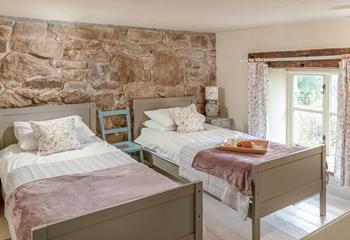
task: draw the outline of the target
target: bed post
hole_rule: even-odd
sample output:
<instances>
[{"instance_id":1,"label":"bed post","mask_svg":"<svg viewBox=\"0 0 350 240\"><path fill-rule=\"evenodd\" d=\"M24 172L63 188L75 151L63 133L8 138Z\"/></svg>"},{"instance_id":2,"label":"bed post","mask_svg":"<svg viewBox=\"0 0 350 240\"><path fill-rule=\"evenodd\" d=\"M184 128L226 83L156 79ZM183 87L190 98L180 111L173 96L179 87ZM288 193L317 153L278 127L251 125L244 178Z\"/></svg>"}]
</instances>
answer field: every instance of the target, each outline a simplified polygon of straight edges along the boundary
<instances>
[{"instance_id":1,"label":"bed post","mask_svg":"<svg viewBox=\"0 0 350 240\"><path fill-rule=\"evenodd\" d=\"M96 105L95 103L91 103L90 106L90 128L96 135Z\"/></svg>"},{"instance_id":2,"label":"bed post","mask_svg":"<svg viewBox=\"0 0 350 240\"><path fill-rule=\"evenodd\" d=\"M322 183L320 195L320 215L321 217L325 217L326 215L326 192L327 176L326 157L326 148L324 144L322 147L321 159L322 163L321 165L322 167L321 171L322 181Z\"/></svg>"},{"instance_id":3,"label":"bed post","mask_svg":"<svg viewBox=\"0 0 350 240\"><path fill-rule=\"evenodd\" d=\"M257 178L258 178L259 171L255 165L252 170L253 188L253 192L252 209L252 213L251 217L252 221L252 240L260 240L260 225L259 206L259 182Z\"/></svg>"},{"instance_id":4,"label":"bed post","mask_svg":"<svg viewBox=\"0 0 350 240\"><path fill-rule=\"evenodd\" d=\"M35 231L32 230L32 239L39 240L46 240L48 239L48 235L47 228L43 226L39 226L41 227L37 229L35 228L34 227Z\"/></svg>"},{"instance_id":5,"label":"bed post","mask_svg":"<svg viewBox=\"0 0 350 240\"><path fill-rule=\"evenodd\" d=\"M195 240L203 240L203 189L202 182L198 182L196 183L195 184L195 215L196 213L195 220Z\"/></svg>"},{"instance_id":6,"label":"bed post","mask_svg":"<svg viewBox=\"0 0 350 240\"><path fill-rule=\"evenodd\" d=\"M252 240L260 240L260 220L259 218L255 218L253 213L252 224Z\"/></svg>"}]
</instances>

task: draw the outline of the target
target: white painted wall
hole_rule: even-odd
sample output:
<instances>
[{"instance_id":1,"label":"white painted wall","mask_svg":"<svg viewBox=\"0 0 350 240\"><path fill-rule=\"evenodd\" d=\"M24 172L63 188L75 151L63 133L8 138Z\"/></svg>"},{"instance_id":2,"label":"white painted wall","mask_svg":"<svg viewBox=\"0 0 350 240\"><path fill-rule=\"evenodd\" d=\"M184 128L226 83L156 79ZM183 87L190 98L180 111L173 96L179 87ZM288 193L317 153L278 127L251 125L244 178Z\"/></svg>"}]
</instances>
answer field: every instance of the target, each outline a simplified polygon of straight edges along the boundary
<instances>
[{"instance_id":1,"label":"white painted wall","mask_svg":"<svg viewBox=\"0 0 350 240\"><path fill-rule=\"evenodd\" d=\"M287 127L286 129L287 121L287 73L285 69L270 69L269 74L269 94L268 117L268 138L272 141L282 143L286 143L287 135Z\"/></svg>"},{"instance_id":2,"label":"white painted wall","mask_svg":"<svg viewBox=\"0 0 350 240\"><path fill-rule=\"evenodd\" d=\"M277 26L243 30L228 32L217 33L217 67L218 85L225 90L225 102L230 117L234 119L235 123L234 129L243 131L247 131L247 64L240 63L240 59L245 59L249 53L253 52L272 51L295 50L302 49L329 48L350 47L350 18L321 21Z\"/></svg>"}]
</instances>

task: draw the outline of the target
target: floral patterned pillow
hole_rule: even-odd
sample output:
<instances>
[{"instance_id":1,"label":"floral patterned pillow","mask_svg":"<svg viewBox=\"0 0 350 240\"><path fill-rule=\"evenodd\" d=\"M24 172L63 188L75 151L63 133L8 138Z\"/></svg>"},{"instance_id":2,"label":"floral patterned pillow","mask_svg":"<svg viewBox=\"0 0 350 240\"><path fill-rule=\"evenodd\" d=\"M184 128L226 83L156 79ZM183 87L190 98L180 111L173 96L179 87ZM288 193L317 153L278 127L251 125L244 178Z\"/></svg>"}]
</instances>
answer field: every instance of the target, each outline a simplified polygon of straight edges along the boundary
<instances>
[{"instance_id":1,"label":"floral patterned pillow","mask_svg":"<svg viewBox=\"0 0 350 240\"><path fill-rule=\"evenodd\" d=\"M190 106L183 108L178 107L171 110L174 120L178 126L177 129L178 132L183 132L185 133L199 131L203 130L204 128L205 117L201 114L198 113L195 104L191 104Z\"/></svg>"},{"instance_id":2,"label":"floral patterned pillow","mask_svg":"<svg viewBox=\"0 0 350 240\"><path fill-rule=\"evenodd\" d=\"M32 128L35 136L38 142L39 155L48 155L53 153L65 151L75 149L77 149L81 147L74 130L74 126L75 118L64 118L60 119L36 122L34 121L30 122Z\"/></svg>"}]
</instances>

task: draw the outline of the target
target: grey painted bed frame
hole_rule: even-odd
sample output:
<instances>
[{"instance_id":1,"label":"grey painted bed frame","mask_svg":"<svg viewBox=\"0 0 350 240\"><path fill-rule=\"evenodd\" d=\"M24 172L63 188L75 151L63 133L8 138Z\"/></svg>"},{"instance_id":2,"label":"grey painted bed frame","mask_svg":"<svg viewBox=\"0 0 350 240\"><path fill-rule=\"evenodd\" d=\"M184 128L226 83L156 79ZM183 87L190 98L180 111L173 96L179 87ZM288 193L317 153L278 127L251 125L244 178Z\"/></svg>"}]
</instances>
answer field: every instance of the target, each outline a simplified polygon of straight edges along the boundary
<instances>
[{"instance_id":1,"label":"grey painted bed frame","mask_svg":"<svg viewBox=\"0 0 350 240\"><path fill-rule=\"evenodd\" d=\"M98 239L109 240L187 240L202 240L203 225L202 214L202 203L203 199L202 186L201 182L187 183L176 188L169 190L147 197L137 199L91 213L75 218L36 227L32 229L32 240L94 240ZM63 105L56 105L0 110L0 149L16 142L13 131L13 121L45 120L72 115L80 115L94 132L96 129L96 111L94 102L87 104Z\"/></svg>"},{"instance_id":2,"label":"grey painted bed frame","mask_svg":"<svg viewBox=\"0 0 350 240\"><path fill-rule=\"evenodd\" d=\"M85 103L83 104L57 105L47 105L31 107L20 108L0 109L0 149L17 142L17 140L15 137L13 129L13 121L34 121L38 120L39 121L52 119L74 115L80 115L85 123L89 126L92 131L96 133L96 108L94 103Z\"/></svg>"},{"instance_id":3,"label":"grey painted bed frame","mask_svg":"<svg viewBox=\"0 0 350 240\"><path fill-rule=\"evenodd\" d=\"M350 212L348 212L337 218L335 219L303 238L301 239L304 240L329 240L333 239L340 240L347 240L349 239L350 231L349 227L350 225Z\"/></svg>"},{"instance_id":4,"label":"grey painted bed frame","mask_svg":"<svg viewBox=\"0 0 350 240\"><path fill-rule=\"evenodd\" d=\"M294 153L275 160L254 166L252 170L253 186L253 194L248 216L252 219L252 240L260 240L260 219L265 216L318 193L320 194L320 216L324 217L326 214L326 176L325 146L311 148ZM134 113L135 119L134 124L134 136L135 138L141 133L142 124L147 118L143 111L178 106L186 106L194 102L193 97L177 97L174 98L134 99ZM152 164L173 175L179 177L179 167L151 151L150 150L148 156Z\"/></svg>"}]
</instances>

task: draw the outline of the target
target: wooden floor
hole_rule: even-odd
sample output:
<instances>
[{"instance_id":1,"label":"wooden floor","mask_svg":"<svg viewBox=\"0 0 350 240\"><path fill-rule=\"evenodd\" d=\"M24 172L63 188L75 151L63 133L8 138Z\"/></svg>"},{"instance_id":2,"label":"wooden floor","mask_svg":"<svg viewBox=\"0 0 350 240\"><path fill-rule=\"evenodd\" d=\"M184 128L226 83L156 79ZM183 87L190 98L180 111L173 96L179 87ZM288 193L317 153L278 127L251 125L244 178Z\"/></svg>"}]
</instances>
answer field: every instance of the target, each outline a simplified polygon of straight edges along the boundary
<instances>
[{"instance_id":1,"label":"wooden floor","mask_svg":"<svg viewBox=\"0 0 350 240\"><path fill-rule=\"evenodd\" d=\"M311 198L292 206L286 208L263 218L262 225L262 240L291 240L300 239L317 229L324 224L338 217L344 213L350 211L350 201L345 200L331 195L327 195L327 216L323 222L319 216L318 197ZM204 231L205 240L242 240L251 239L251 220L243 221L240 219L237 212L230 209L211 197L205 196L204 206L205 232Z\"/></svg>"},{"instance_id":2,"label":"wooden floor","mask_svg":"<svg viewBox=\"0 0 350 240\"><path fill-rule=\"evenodd\" d=\"M323 221L319 218L318 197L314 197L279 211L264 218L262 222L262 240L291 240L300 239L309 233L315 230L324 224L336 218L346 212L350 210L350 202L331 195L327 195L327 218ZM204 201L204 221L205 225L204 236L204 240L246 240L251 238L251 224L250 220L242 221L237 212L225 206L216 200L205 194ZM3 211L1 208L0 213L0 240L8 239L9 237L6 221L3 217Z\"/></svg>"}]
</instances>

